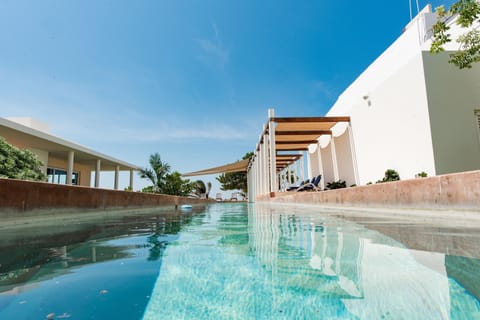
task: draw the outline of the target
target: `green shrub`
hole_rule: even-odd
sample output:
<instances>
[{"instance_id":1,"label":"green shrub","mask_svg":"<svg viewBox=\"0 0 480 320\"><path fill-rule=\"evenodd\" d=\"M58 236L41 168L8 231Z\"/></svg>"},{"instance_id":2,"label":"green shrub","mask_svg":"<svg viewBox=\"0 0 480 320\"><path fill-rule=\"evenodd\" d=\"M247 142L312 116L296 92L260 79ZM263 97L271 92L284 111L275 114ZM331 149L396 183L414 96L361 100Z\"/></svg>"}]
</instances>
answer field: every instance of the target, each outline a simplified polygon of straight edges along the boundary
<instances>
[{"instance_id":1,"label":"green shrub","mask_svg":"<svg viewBox=\"0 0 480 320\"><path fill-rule=\"evenodd\" d=\"M326 188L331 190L333 189L337 189L346 188L346 181L341 180L337 180L339 181L331 182L327 183Z\"/></svg>"},{"instance_id":2,"label":"green shrub","mask_svg":"<svg viewBox=\"0 0 480 320\"><path fill-rule=\"evenodd\" d=\"M1 136L0 139L0 178L7 178L38 181L46 181L46 177L41 168L43 166L42 162L38 160L35 154L27 150L22 150L15 147L6 142Z\"/></svg>"},{"instance_id":3,"label":"green shrub","mask_svg":"<svg viewBox=\"0 0 480 320\"><path fill-rule=\"evenodd\" d=\"M398 172L392 169L388 169L385 171L385 175L383 179L381 180L379 180L375 183L381 183L395 181L399 181L400 179Z\"/></svg>"},{"instance_id":4,"label":"green shrub","mask_svg":"<svg viewBox=\"0 0 480 320\"><path fill-rule=\"evenodd\" d=\"M423 171L421 172L417 174L416 173L416 177L420 177L424 178L428 176L429 175L425 172Z\"/></svg>"}]
</instances>

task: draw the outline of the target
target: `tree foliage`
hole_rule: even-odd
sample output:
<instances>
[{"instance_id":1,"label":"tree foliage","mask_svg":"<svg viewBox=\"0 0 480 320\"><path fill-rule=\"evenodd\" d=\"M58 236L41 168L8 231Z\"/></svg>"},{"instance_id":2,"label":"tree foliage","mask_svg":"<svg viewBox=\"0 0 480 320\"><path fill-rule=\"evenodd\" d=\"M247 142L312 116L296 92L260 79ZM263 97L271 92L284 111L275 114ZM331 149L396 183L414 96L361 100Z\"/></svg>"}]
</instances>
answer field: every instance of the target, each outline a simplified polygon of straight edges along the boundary
<instances>
[{"instance_id":1,"label":"tree foliage","mask_svg":"<svg viewBox=\"0 0 480 320\"><path fill-rule=\"evenodd\" d=\"M247 193L247 176L245 172L236 172L232 173L228 173L222 174L215 179L220 182L222 191L233 190L242 190L242 192ZM253 152L248 152L243 156L242 160L249 159L253 156Z\"/></svg>"},{"instance_id":2,"label":"tree foliage","mask_svg":"<svg viewBox=\"0 0 480 320\"><path fill-rule=\"evenodd\" d=\"M0 177L5 178L9 178L25 180L41 181L45 181L46 177L41 168L43 164L37 158L35 154L27 150L21 150L9 144L0 136Z\"/></svg>"},{"instance_id":3,"label":"tree foliage","mask_svg":"<svg viewBox=\"0 0 480 320\"><path fill-rule=\"evenodd\" d=\"M199 197L203 197L203 196L208 199L209 198L209 194L212 186L211 182L207 182L207 184L206 184L201 180L195 180L197 181L193 182L193 193Z\"/></svg>"},{"instance_id":4,"label":"tree foliage","mask_svg":"<svg viewBox=\"0 0 480 320\"><path fill-rule=\"evenodd\" d=\"M174 171L176 172L166 174L165 184L162 193L164 194L182 196L188 196L192 192L193 188L193 183L188 179L182 179L180 172Z\"/></svg>"},{"instance_id":5,"label":"tree foliage","mask_svg":"<svg viewBox=\"0 0 480 320\"><path fill-rule=\"evenodd\" d=\"M189 179L182 179L181 175L178 171L170 172L171 168L169 164L161 160L159 153L156 153L151 155L149 160L150 168L145 168L140 171L140 177L148 179L152 182L152 185L142 189L142 192L149 192L166 194L170 195L185 196L189 195L193 189L193 185Z\"/></svg>"},{"instance_id":6,"label":"tree foliage","mask_svg":"<svg viewBox=\"0 0 480 320\"><path fill-rule=\"evenodd\" d=\"M458 15L456 22L461 27L466 29L471 27L474 22L479 19L480 11L480 3L476 0L459 0L451 6L449 10L445 10L444 5L435 9L439 19L433 27L434 38L430 50L431 53L438 53L446 50L442 47L451 40L451 36L448 32L450 29L446 22L451 16ZM474 29L471 29L462 35L456 40L459 44L459 50L450 54L450 58L449 62L461 69L467 68L471 68L473 64L480 61L480 32Z\"/></svg>"},{"instance_id":7,"label":"tree foliage","mask_svg":"<svg viewBox=\"0 0 480 320\"><path fill-rule=\"evenodd\" d=\"M147 192L160 192L164 189L166 181L166 176L170 171L170 165L167 163L161 160L161 157L159 153L156 153L151 155L149 160L150 168L145 168L140 171L141 178L145 178L150 180L153 185Z\"/></svg>"}]
</instances>

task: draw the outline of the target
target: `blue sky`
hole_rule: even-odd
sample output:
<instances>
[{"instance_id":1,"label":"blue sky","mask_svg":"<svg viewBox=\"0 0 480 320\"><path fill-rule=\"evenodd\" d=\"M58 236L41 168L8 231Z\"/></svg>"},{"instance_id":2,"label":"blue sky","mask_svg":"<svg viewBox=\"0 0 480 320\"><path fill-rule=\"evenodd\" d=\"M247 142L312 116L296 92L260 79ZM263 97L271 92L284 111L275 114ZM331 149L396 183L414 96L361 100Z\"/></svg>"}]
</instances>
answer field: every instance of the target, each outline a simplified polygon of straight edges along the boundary
<instances>
[{"instance_id":1,"label":"blue sky","mask_svg":"<svg viewBox=\"0 0 480 320\"><path fill-rule=\"evenodd\" d=\"M383 51L398 37L409 20L409 1L249 1L205 0L159 1L51 1L0 0L0 117L30 116L49 123L54 134L131 163L146 167L150 153L158 152L175 170L182 172L194 171L235 161L254 148L270 107L274 107L277 116L323 116L342 91ZM418 1L421 8L430 2L434 7L444 3L449 6L453 1ZM135 190L149 184L136 177ZM216 182L213 175L201 179ZM213 193L217 192L219 185L215 183Z\"/></svg>"}]
</instances>

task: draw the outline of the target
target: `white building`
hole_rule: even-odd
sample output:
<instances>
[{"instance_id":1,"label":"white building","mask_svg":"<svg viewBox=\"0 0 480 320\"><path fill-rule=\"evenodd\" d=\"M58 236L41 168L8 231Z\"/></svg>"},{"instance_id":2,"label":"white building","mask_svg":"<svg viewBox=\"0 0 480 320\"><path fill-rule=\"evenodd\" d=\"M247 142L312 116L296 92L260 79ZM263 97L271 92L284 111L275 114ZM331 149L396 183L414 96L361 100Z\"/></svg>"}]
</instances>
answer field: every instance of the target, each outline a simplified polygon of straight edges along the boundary
<instances>
[{"instance_id":1,"label":"white building","mask_svg":"<svg viewBox=\"0 0 480 320\"><path fill-rule=\"evenodd\" d=\"M0 136L8 143L20 149L26 149L34 153L43 165L41 169L50 183L85 186L89 186L100 187L100 172L114 172L113 183L114 189L119 189L119 176L121 171L129 171L129 188L133 189L133 180L134 172L142 169L135 165L122 161L75 143L53 135L50 132L49 125L34 119L28 118L12 118L6 119L0 117ZM92 172L94 177L92 182Z\"/></svg>"},{"instance_id":2,"label":"white building","mask_svg":"<svg viewBox=\"0 0 480 320\"><path fill-rule=\"evenodd\" d=\"M318 143L310 144L308 148L309 178L322 173L324 183L345 179L348 185L374 182L382 178L387 169L395 169L402 179L414 178L420 172L426 172L429 176L480 169L480 64L475 65L472 69L461 70L449 63L448 52L432 56L429 51L432 38L431 28L436 21L436 15L428 5L406 27L402 35L361 74L339 97L326 116L331 117L349 117L351 122L340 122L331 128L332 133L319 135ZM270 172L276 156L265 159L266 152L261 155L258 151L249 169L253 196L269 191L278 191L278 178L273 179L264 173ZM454 18L446 23L451 26L450 32L454 40L462 30L457 26ZM458 50L458 43L453 41L446 46L446 50L453 51ZM267 182L268 187L255 188L255 184L262 186Z\"/></svg>"}]
</instances>

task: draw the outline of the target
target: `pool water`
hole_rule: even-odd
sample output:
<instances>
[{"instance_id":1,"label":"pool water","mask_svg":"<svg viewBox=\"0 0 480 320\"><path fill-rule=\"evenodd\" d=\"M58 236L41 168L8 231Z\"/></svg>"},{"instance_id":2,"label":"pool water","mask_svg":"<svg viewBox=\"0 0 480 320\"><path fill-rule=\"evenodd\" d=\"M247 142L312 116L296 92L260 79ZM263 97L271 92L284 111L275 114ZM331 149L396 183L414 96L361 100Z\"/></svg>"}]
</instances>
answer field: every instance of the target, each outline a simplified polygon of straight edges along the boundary
<instances>
[{"instance_id":1,"label":"pool water","mask_svg":"<svg viewBox=\"0 0 480 320\"><path fill-rule=\"evenodd\" d=\"M330 212L314 207L267 206L238 203L212 205L199 212L158 212L51 226L0 229L0 319L165 319L480 319L480 224L459 227L392 218Z\"/></svg>"}]
</instances>

